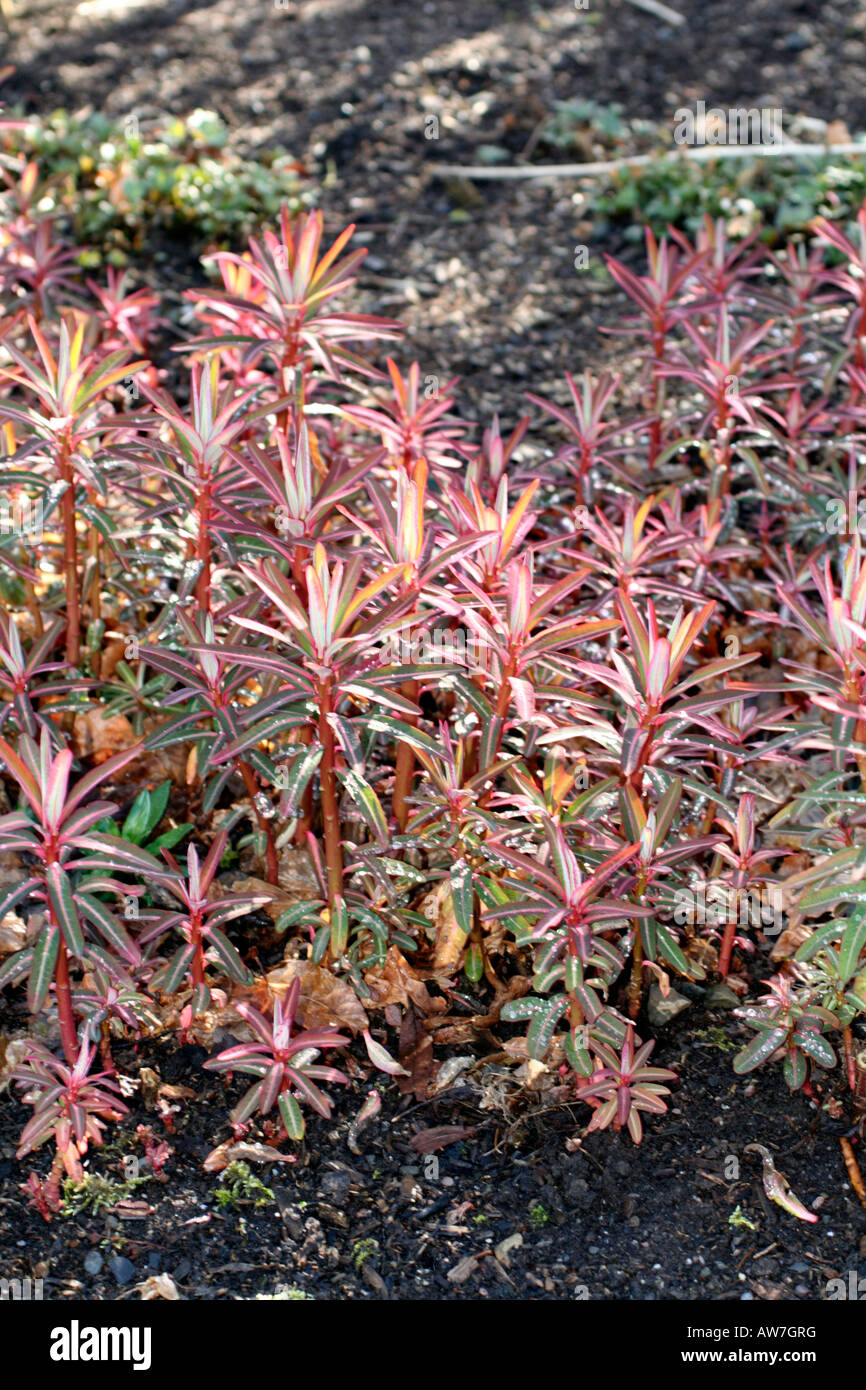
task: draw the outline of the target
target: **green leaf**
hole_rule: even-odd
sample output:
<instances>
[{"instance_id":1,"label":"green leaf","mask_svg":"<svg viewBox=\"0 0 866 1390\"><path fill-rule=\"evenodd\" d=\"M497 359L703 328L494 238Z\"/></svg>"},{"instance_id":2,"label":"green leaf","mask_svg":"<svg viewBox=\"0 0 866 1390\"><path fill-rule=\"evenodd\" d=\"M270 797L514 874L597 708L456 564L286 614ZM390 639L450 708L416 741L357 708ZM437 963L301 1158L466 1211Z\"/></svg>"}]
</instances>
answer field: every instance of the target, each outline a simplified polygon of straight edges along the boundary
<instances>
[{"instance_id":1,"label":"green leaf","mask_svg":"<svg viewBox=\"0 0 866 1390\"><path fill-rule=\"evenodd\" d=\"M32 961L28 983L27 1002L31 1013L36 1014L44 1007L55 970L61 936L59 929L51 924L46 924L43 928L33 950Z\"/></svg>"},{"instance_id":2,"label":"green leaf","mask_svg":"<svg viewBox=\"0 0 866 1390\"><path fill-rule=\"evenodd\" d=\"M336 895L330 922L330 948L332 956L336 959L342 958L348 945L349 929L349 918L346 904L340 895Z\"/></svg>"},{"instance_id":3,"label":"green leaf","mask_svg":"<svg viewBox=\"0 0 866 1390\"><path fill-rule=\"evenodd\" d=\"M305 1121L297 1100L287 1091L282 1091L279 1096L278 1103L281 1116L287 1135L291 1139L299 1142L303 1139L305 1132Z\"/></svg>"},{"instance_id":4,"label":"green leaf","mask_svg":"<svg viewBox=\"0 0 866 1390\"><path fill-rule=\"evenodd\" d=\"M124 822L121 832L124 838L136 844L140 844L146 837L149 831L152 814L152 799L150 790L144 789L135 800Z\"/></svg>"},{"instance_id":5,"label":"green leaf","mask_svg":"<svg viewBox=\"0 0 866 1390\"><path fill-rule=\"evenodd\" d=\"M84 938L77 907L73 894L71 882L68 875L60 865L56 863L48 866L46 873L46 886L49 900L55 920L62 930L64 939L70 952L79 959L84 953Z\"/></svg>"},{"instance_id":6,"label":"green leaf","mask_svg":"<svg viewBox=\"0 0 866 1390\"><path fill-rule=\"evenodd\" d=\"M467 936L471 933L473 926L474 887L471 867L464 858L460 858L450 868L450 878L452 901L457 925Z\"/></svg>"},{"instance_id":7,"label":"green leaf","mask_svg":"<svg viewBox=\"0 0 866 1390\"><path fill-rule=\"evenodd\" d=\"M656 929L659 951L663 958L682 975L692 979L702 979L706 975L703 968L697 961L689 962L663 923L656 921Z\"/></svg>"},{"instance_id":8,"label":"green leaf","mask_svg":"<svg viewBox=\"0 0 866 1390\"><path fill-rule=\"evenodd\" d=\"M568 1000L560 996L543 1003L543 1007L535 1011L531 1019L527 1035L527 1050L530 1057L541 1062L548 1051L558 1022L568 1008Z\"/></svg>"},{"instance_id":9,"label":"green leaf","mask_svg":"<svg viewBox=\"0 0 866 1390\"><path fill-rule=\"evenodd\" d=\"M839 967L842 980L847 981L856 974L860 957L866 944L866 913L860 913L851 919L843 935L839 950Z\"/></svg>"},{"instance_id":10,"label":"green leaf","mask_svg":"<svg viewBox=\"0 0 866 1390\"><path fill-rule=\"evenodd\" d=\"M227 975L238 983L251 984L254 978L253 974L245 965L235 948L218 928L211 928L208 934L208 942L211 951Z\"/></svg>"},{"instance_id":11,"label":"green leaf","mask_svg":"<svg viewBox=\"0 0 866 1390\"><path fill-rule=\"evenodd\" d=\"M792 1041L800 1050L815 1061L821 1067L829 1069L836 1065L836 1055L828 1040L816 1031L806 1030L794 1032Z\"/></svg>"},{"instance_id":12,"label":"green leaf","mask_svg":"<svg viewBox=\"0 0 866 1390\"><path fill-rule=\"evenodd\" d=\"M781 1025L761 1030L734 1059L733 1068L737 1074L745 1074L763 1065L778 1049L785 1042L789 1031Z\"/></svg>"},{"instance_id":13,"label":"green leaf","mask_svg":"<svg viewBox=\"0 0 866 1390\"><path fill-rule=\"evenodd\" d=\"M156 973L151 982L151 987L156 988L167 994L172 994L177 991L191 966L197 949L193 943L186 943L180 947L167 965Z\"/></svg>"},{"instance_id":14,"label":"green leaf","mask_svg":"<svg viewBox=\"0 0 866 1390\"><path fill-rule=\"evenodd\" d=\"M802 1087L808 1076L808 1064L805 1058L797 1048L788 1049L783 1066L783 1076L786 1083L791 1090L796 1091Z\"/></svg>"},{"instance_id":15,"label":"green leaf","mask_svg":"<svg viewBox=\"0 0 866 1390\"><path fill-rule=\"evenodd\" d=\"M27 975L31 968L34 955L33 948L27 948L14 952L0 967L0 989L8 984L13 983Z\"/></svg>"},{"instance_id":16,"label":"green leaf","mask_svg":"<svg viewBox=\"0 0 866 1390\"><path fill-rule=\"evenodd\" d=\"M373 788L361 774L351 769L346 769L338 775L346 791L360 812L365 823L379 845L383 848L388 846L390 839L388 824L384 811Z\"/></svg>"},{"instance_id":17,"label":"green leaf","mask_svg":"<svg viewBox=\"0 0 866 1390\"><path fill-rule=\"evenodd\" d=\"M479 943L471 941L467 947L464 963L464 973L469 982L476 983L482 979L484 971L483 951Z\"/></svg>"}]
</instances>

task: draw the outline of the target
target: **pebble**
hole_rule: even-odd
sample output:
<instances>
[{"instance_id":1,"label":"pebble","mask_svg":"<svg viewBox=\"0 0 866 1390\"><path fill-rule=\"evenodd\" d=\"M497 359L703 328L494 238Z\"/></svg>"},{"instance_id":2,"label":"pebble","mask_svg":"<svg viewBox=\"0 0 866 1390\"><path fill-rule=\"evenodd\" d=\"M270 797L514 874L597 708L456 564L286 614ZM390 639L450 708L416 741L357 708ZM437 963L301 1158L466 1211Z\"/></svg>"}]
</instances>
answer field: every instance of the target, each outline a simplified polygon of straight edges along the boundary
<instances>
[{"instance_id":1,"label":"pebble","mask_svg":"<svg viewBox=\"0 0 866 1390\"><path fill-rule=\"evenodd\" d=\"M654 1028L660 1028L669 1023L685 1010L690 1007L692 1002L672 988L664 998L658 985L653 982L650 991L647 1009L649 1021Z\"/></svg>"},{"instance_id":2,"label":"pebble","mask_svg":"<svg viewBox=\"0 0 866 1390\"><path fill-rule=\"evenodd\" d=\"M740 1006L741 1000L728 986L718 981L708 989L704 1001L707 1008L726 1009L733 1009Z\"/></svg>"},{"instance_id":3,"label":"pebble","mask_svg":"<svg viewBox=\"0 0 866 1390\"><path fill-rule=\"evenodd\" d=\"M109 1267L114 1277L119 1284L124 1285L130 1282L135 1276L136 1272L135 1267L130 1260L123 1256L113 1255L109 1259Z\"/></svg>"},{"instance_id":4,"label":"pebble","mask_svg":"<svg viewBox=\"0 0 866 1390\"><path fill-rule=\"evenodd\" d=\"M98 1275L102 1269L103 1265L103 1258L99 1251L94 1250L89 1252L85 1258L84 1263L84 1267L87 1273L93 1275Z\"/></svg>"}]
</instances>

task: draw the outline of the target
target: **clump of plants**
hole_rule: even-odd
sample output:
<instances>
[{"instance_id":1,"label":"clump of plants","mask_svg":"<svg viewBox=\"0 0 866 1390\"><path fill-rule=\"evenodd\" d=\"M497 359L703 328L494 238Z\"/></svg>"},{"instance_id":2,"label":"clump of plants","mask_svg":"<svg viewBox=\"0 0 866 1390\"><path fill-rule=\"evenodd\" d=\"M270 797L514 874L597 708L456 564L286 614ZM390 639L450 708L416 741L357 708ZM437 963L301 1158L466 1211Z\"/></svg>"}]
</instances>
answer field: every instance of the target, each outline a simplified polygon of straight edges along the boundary
<instances>
[{"instance_id":1,"label":"clump of plants","mask_svg":"<svg viewBox=\"0 0 866 1390\"><path fill-rule=\"evenodd\" d=\"M195 322L170 391L153 375L148 343L153 312L129 288L81 285L54 228L38 222L39 274L8 242L0 259L0 467L9 518L0 541L4 578L0 652L0 760L8 808L0 818L0 850L11 867L0 912L20 914L24 935L0 967L0 984L42 1021L49 1044L33 1045L13 1076L31 1110L19 1156L51 1143L70 1178L122 1109L114 1042L159 1028L206 1040L216 1073L253 1079L230 1115L236 1141L319 1143L350 1074L407 1072L419 1036L466 1023L465 997L479 1001L478 1055L492 1044L559 1099L584 1106L585 1130L626 1130L635 1144L663 1116L674 1073L652 1060L647 991L723 982L741 1001L737 1072L778 1065L780 1081L818 1105L851 1097L866 994L866 570L860 501L866 393L866 205L855 238L819 219L812 250L774 255L707 219L696 237L647 235L644 271L609 262L635 312L623 327L639 368L636 388L575 372L552 400L532 392L539 421L490 422L477 441L456 411L454 385L427 391L420 364L398 365L401 325L346 307L363 252L351 249L352 227L327 237L321 213L282 214L244 253L215 256L222 283L189 291ZM217 1027L234 1041L214 1049Z\"/></svg>"},{"instance_id":2,"label":"clump of plants","mask_svg":"<svg viewBox=\"0 0 866 1390\"><path fill-rule=\"evenodd\" d=\"M45 117L27 117L15 109L12 123L0 131L0 147L12 169L38 169L38 180L27 191L28 200L42 217L49 213L61 222L78 250L76 258L84 266L123 265L161 233L187 238L198 249L213 243L238 244L261 223L277 216L284 202L301 208L300 166L287 151L276 147L249 158L231 146L228 127L214 111L196 110L187 117L139 121L135 115L116 119L95 111L77 115L60 109ZM19 197L26 185L19 184Z\"/></svg>"},{"instance_id":3,"label":"clump of plants","mask_svg":"<svg viewBox=\"0 0 866 1390\"><path fill-rule=\"evenodd\" d=\"M706 217L724 220L730 236L741 240L756 232L772 246L808 232L815 217L824 216L843 222L854 221L866 195L866 161L859 155L833 153L832 145L819 155L798 153L760 157L728 159L721 150L715 159L700 162L672 155L671 138L676 126L626 118L620 106L600 104L588 98L556 102L537 139L537 150L544 158L556 157L579 162L623 161L616 167L593 174L591 212L596 222L615 224L628 239L641 242L647 226L658 236L672 226L694 238ZM627 164L628 158L658 155L647 163Z\"/></svg>"}]
</instances>

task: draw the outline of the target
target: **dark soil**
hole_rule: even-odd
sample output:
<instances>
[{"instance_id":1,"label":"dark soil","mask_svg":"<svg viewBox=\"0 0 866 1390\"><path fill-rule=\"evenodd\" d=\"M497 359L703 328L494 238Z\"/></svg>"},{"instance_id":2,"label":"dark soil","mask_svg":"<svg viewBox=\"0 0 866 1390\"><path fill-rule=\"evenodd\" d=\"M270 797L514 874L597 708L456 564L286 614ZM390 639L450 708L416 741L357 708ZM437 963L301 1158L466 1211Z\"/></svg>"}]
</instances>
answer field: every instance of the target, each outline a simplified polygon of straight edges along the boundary
<instances>
[{"instance_id":1,"label":"dark soil","mask_svg":"<svg viewBox=\"0 0 866 1390\"><path fill-rule=\"evenodd\" d=\"M332 1087L336 1108L331 1123L313 1117L295 1163L252 1165L254 1173L273 1191L273 1202L219 1209L213 1194L225 1179L201 1168L213 1146L231 1137L225 1116L242 1089L201 1070L202 1047L152 1044L118 1056L119 1068L134 1079L145 1064L166 1083L187 1085L198 1098L182 1103L170 1132L134 1098L129 1118L112 1130L109 1147L92 1152L87 1168L122 1184L125 1155L143 1153L134 1131L143 1122L175 1148L162 1183L150 1177L133 1195L149 1209L141 1219L103 1211L94 1216L60 1216L47 1225L16 1189L31 1163L15 1164L13 1150L27 1111L8 1100L0 1111L0 1258L6 1277L42 1275L48 1299L113 1299L130 1295L152 1273L170 1273L183 1298L250 1299L286 1286L318 1299L381 1298L818 1300L826 1295L826 1282L853 1269L866 1276L866 1217L846 1183L837 1137L846 1129L785 1088L776 1070L741 1079L731 1071L731 1052L745 1041L744 1025L697 1002L682 1021L663 1029L655 1060L679 1070L667 1117L651 1122L641 1147L606 1133L590 1136L572 1153L565 1144L581 1134L589 1111L581 1104L551 1108L519 1091L507 1069L484 1061L439 1095L420 1104L383 1083L381 1113L348 1144L349 1128L369 1089ZM754 1141L768 1146L798 1197L820 1216L815 1226L799 1221L765 1199L758 1156L744 1151ZM409 1147L413 1135L443 1125L471 1131L432 1156ZM96 1252L103 1257L98 1274L84 1267ZM494 1250L516 1234L521 1241L495 1256ZM48 1159L40 1152L31 1165L44 1174Z\"/></svg>"},{"instance_id":2,"label":"dark soil","mask_svg":"<svg viewBox=\"0 0 866 1390\"><path fill-rule=\"evenodd\" d=\"M56 0L17 0L3 59L18 66L2 93L36 111L89 106L140 117L216 108L251 151L277 142L291 149L324 184L319 199L332 230L353 219L369 247L358 309L401 317L409 326L404 356L445 379L461 374L461 412L485 422L496 408L507 426L524 411L523 391L557 392L563 373L612 361L616 348L596 330L622 316L625 301L598 272L604 247L591 242L591 212L570 183L449 185L435 175L437 162L474 162L478 144L498 143L520 159L556 98L620 101L628 115L661 121L682 104L768 105L865 128L864 16L850 3L672 0L689 22L675 31L621 0L591 0L588 12L562 0L299 0L295 3L147 3L99 18ZM5 1096L0 1111L0 1264L6 1277L43 1276L47 1298L126 1297L147 1274L171 1273L183 1298L251 1298L284 1284L317 1298L819 1299L829 1278L866 1270L866 1215L847 1186L838 1140L845 1128L783 1085L778 1070L738 1079L731 1070L732 1044L744 1041L743 1025L698 1003L661 1034L655 1060L680 1073L667 1117L649 1123L642 1147L604 1133L566 1150L587 1121L585 1106L554 1108L519 1092L508 1069L482 1059L449 1090L420 1104L383 1084L381 1113L349 1148L349 1127L370 1087L334 1088L334 1121L313 1120L296 1162L256 1168L276 1199L264 1207L216 1208L219 1175L202 1172L202 1159L229 1134L225 1117L240 1088L202 1071L203 1049L154 1043L116 1059L134 1077L142 1065L198 1094L176 1114L166 1183L150 1179L135 1195L153 1209L134 1221L112 1213L42 1221L16 1187L30 1169L13 1158L26 1110ZM754 1142L768 1145L798 1196L821 1219L807 1226L765 1200ZM119 1180L139 1122L164 1137L159 1118L141 1109L111 1133L111 1147L92 1153L89 1167ZM474 1132L434 1154L438 1168L408 1145L416 1130L460 1126ZM590 241L591 270L575 275L574 246ZM191 269L178 257L158 272L184 280ZM425 118L439 116L439 140L425 139ZM84 1259L99 1253L102 1269L89 1274ZM492 1254L514 1234L523 1244ZM754 1228L729 1223L736 1209Z\"/></svg>"}]
</instances>

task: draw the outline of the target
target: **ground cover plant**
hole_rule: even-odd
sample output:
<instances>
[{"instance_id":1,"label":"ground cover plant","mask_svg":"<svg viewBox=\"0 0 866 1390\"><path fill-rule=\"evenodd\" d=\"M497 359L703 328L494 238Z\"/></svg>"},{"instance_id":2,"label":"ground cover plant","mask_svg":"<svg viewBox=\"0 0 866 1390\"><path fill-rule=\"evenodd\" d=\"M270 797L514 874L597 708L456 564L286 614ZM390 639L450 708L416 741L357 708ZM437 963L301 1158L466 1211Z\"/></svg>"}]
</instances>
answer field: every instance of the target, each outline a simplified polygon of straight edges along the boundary
<instances>
[{"instance_id":1,"label":"ground cover plant","mask_svg":"<svg viewBox=\"0 0 866 1390\"><path fill-rule=\"evenodd\" d=\"M0 248L0 472L2 476L0 714L3 988L23 991L34 1022L10 1077L32 1113L18 1155L53 1145L57 1156L27 1186L44 1216L61 1209L60 1171L72 1177L122 1109L115 1043L168 1028L211 1047L210 1069L255 1080L225 1111L236 1135L317 1144L346 1079L375 1069L420 1092L454 1040L483 1052L492 1025L524 1081L548 1075L550 1100L584 1106L585 1130L619 1129L641 1143L645 1116L663 1116L675 1073L652 1062L646 996L679 980L723 982L754 1035L732 1061L737 1072L778 1065L780 1082L857 1123L864 1097L860 1018L866 1010L866 560L861 536L866 206L853 227L817 219L808 240L774 253L708 219L696 235L647 236L643 272L611 259L608 268L635 305L623 345L642 365L638 390L574 371L555 402L530 391L527 406L556 420L562 445L553 452L534 443L531 420L490 421L478 440L456 412L456 390L404 358L399 322L353 313L350 292L361 258L349 228L328 236L320 213L287 208L245 251L214 256L218 279L188 292L195 323L169 363L150 359L160 303L125 280L85 281L51 217L19 196ZM773 946L763 994L753 999L745 962ZM795 1215L812 1219L771 1172L766 1191Z\"/></svg>"},{"instance_id":2,"label":"ground cover plant","mask_svg":"<svg viewBox=\"0 0 866 1390\"><path fill-rule=\"evenodd\" d=\"M51 212L64 223L80 264L96 268L104 262L121 268L164 236L186 237L200 250L211 243L240 239L265 219L276 217L284 201L299 209L303 200L299 186L300 164L286 151L278 147L249 159L230 146L228 128L216 112L198 108L186 118L140 121L134 116L121 120L96 112L72 113L61 109L41 118L17 110L0 131L0 161L13 167L24 157L27 170L18 190L20 210L35 207L42 216Z\"/></svg>"}]
</instances>

